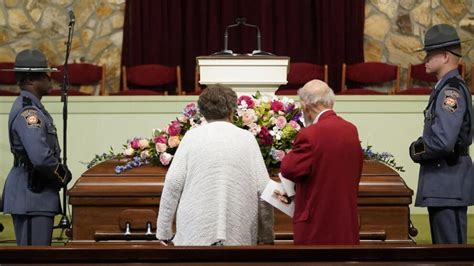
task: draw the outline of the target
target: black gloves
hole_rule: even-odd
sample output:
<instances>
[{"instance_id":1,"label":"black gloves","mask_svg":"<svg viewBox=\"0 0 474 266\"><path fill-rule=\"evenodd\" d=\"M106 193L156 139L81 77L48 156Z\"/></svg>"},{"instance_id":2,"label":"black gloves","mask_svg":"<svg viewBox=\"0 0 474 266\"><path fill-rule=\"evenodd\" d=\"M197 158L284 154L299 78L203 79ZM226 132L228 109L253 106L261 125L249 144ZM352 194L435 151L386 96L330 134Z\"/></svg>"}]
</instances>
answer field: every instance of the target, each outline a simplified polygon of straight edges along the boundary
<instances>
[{"instance_id":1,"label":"black gloves","mask_svg":"<svg viewBox=\"0 0 474 266\"><path fill-rule=\"evenodd\" d=\"M420 163L423 159L422 155L426 152L424 144L423 139L422 137L419 137L416 141L412 142L409 148L409 154L412 160L416 163Z\"/></svg>"},{"instance_id":2,"label":"black gloves","mask_svg":"<svg viewBox=\"0 0 474 266\"><path fill-rule=\"evenodd\" d=\"M56 177L60 180L58 180L58 185L62 186L60 187L66 186L71 181L72 177L72 175L68 167L62 164L58 164L58 165L55 172Z\"/></svg>"}]
</instances>

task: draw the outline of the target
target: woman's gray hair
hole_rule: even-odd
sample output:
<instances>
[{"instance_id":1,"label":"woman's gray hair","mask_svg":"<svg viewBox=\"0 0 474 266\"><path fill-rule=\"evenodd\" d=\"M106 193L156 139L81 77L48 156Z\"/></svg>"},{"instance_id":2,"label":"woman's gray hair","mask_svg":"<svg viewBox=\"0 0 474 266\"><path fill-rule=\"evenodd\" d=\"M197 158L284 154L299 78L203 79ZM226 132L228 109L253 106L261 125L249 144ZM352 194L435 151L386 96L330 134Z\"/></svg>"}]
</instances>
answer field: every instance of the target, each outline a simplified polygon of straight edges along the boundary
<instances>
[{"instance_id":1,"label":"woman's gray hair","mask_svg":"<svg viewBox=\"0 0 474 266\"><path fill-rule=\"evenodd\" d=\"M320 80L311 80L298 90L298 94L300 98L300 100L307 104L313 105L320 104L327 107L333 107L335 100L335 95L332 89L324 82Z\"/></svg>"},{"instance_id":2,"label":"woman's gray hair","mask_svg":"<svg viewBox=\"0 0 474 266\"><path fill-rule=\"evenodd\" d=\"M198 101L198 106L200 111L207 120L220 120L228 118L230 114L236 110L237 106L237 95L232 89L221 84L215 84L207 87L200 95Z\"/></svg>"}]
</instances>

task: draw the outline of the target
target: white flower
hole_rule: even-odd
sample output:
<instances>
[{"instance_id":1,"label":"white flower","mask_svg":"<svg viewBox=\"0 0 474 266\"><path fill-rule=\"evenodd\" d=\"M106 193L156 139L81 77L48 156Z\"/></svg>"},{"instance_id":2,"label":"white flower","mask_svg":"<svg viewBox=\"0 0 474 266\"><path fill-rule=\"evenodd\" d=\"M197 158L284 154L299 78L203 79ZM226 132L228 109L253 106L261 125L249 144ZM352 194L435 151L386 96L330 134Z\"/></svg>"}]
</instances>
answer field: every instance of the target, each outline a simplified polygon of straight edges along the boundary
<instances>
[{"instance_id":1,"label":"white flower","mask_svg":"<svg viewBox=\"0 0 474 266\"><path fill-rule=\"evenodd\" d=\"M148 150L145 150L140 153L140 158L144 160L150 157L150 154Z\"/></svg>"},{"instance_id":2,"label":"white flower","mask_svg":"<svg viewBox=\"0 0 474 266\"><path fill-rule=\"evenodd\" d=\"M129 156L131 156L134 152L135 150L132 148L130 147L128 148L124 151L124 155Z\"/></svg>"},{"instance_id":3,"label":"white flower","mask_svg":"<svg viewBox=\"0 0 474 266\"><path fill-rule=\"evenodd\" d=\"M139 141L139 145L140 149L144 149L148 147L149 147L149 141L146 139L140 139Z\"/></svg>"},{"instance_id":4,"label":"white flower","mask_svg":"<svg viewBox=\"0 0 474 266\"><path fill-rule=\"evenodd\" d=\"M248 126L249 125L252 123L256 122L258 118L257 117L255 111L252 109L248 109L242 114L242 118L243 124Z\"/></svg>"}]
</instances>

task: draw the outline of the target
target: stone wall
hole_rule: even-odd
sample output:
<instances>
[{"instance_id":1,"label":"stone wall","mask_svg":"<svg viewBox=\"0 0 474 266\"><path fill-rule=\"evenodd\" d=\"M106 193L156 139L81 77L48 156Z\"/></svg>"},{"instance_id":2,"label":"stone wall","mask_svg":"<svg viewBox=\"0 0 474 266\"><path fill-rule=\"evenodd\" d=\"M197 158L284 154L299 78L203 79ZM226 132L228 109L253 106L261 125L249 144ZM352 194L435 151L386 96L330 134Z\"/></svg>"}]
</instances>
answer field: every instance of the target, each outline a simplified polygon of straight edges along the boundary
<instances>
[{"instance_id":1,"label":"stone wall","mask_svg":"<svg viewBox=\"0 0 474 266\"><path fill-rule=\"evenodd\" d=\"M106 66L107 73L107 91L118 91L120 82L120 72L125 0L0 0L0 61L14 61L16 53L26 48L35 47L45 52L52 65L59 65L64 63L65 42L68 30L67 26L68 20L67 10L72 7L76 16L76 24L71 55L69 62L87 62ZM471 39L474 32L474 0L366 0L366 13L364 47L366 61L379 61L402 65L402 88L405 84L407 64L419 64L425 54L412 52L422 46L424 33L431 25L439 23L447 23L456 26L460 35L463 40ZM469 79L470 67L474 60L474 42L465 42L463 46L464 61L467 66L467 74L465 78ZM14 87L7 89L18 90Z\"/></svg>"},{"instance_id":2,"label":"stone wall","mask_svg":"<svg viewBox=\"0 0 474 266\"><path fill-rule=\"evenodd\" d=\"M0 61L14 61L15 55L21 50L34 47L44 51L52 66L64 64L65 44L68 32L68 9L72 8L75 14L76 21L74 34L69 62L84 62L106 66L106 89L110 91L118 90L119 84L125 0L0 0Z\"/></svg>"},{"instance_id":3,"label":"stone wall","mask_svg":"<svg viewBox=\"0 0 474 266\"><path fill-rule=\"evenodd\" d=\"M414 53L415 50L423 46L423 40L424 32L431 26L435 24L444 23L452 25L456 27L460 36L461 40L468 40L473 39L474 29L474 1L470 0L366 0L364 48L365 56L365 61L378 61L398 64L402 67L401 80L401 89L404 86L407 78L406 70L409 63L414 64L421 63L425 54L422 52ZM463 61L466 65L466 79L470 80L471 63L474 63L474 41L462 43L463 56Z\"/></svg>"}]
</instances>

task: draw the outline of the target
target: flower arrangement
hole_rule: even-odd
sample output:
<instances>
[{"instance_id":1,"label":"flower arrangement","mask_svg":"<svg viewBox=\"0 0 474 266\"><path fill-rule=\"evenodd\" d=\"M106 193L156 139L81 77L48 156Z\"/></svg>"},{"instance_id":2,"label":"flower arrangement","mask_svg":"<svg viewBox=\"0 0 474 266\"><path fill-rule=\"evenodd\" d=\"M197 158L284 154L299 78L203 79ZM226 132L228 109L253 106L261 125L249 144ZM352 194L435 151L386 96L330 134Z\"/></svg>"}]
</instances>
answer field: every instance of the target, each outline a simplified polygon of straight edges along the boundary
<instances>
[{"instance_id":1,"label":"flower arrangement","mask_svg":"<svg viewBox=\"0 0 474 266\"><path fill-rule=\"evenodd\" d=\"M258 92L252 96L243 95L238 98L237 109L234 115L233 123L237 126L251 132L255 137L260 147L261 152L270 175L274 175L278 173L281 162L287 153L291 150L294 139L303 126L302 121L302 114L300 108L292 99L285 97L281 98L262 95ZM108 153L97 155L87 164L87 169L103 161L111 159L117 159L118 163L115 169L117 174L132 168L147 164L168 166L171 162L179 144L187 131L206 123L205 119L199 111L195 103L188 103L179 117L171 122L162 129L153 129L151 138L132 138L123 147L123 152L117 153L111 148ZM374 152L371 146L367 146L363 151L366 160L378 160L392 167L397 171L404 172L403 167L396 165L393 155L385 152L381 153Z\"/></svg>"},{"instance_id":2,"label":"flower arrangement","mask_svg":"<svg viewBox=\"0 0 474 266\"><path fill-rule=\"evenodd\" d=\"M293 100L288 98L268 97L257 92L254 96L243 95L238 98L237 109L234 115L233 124L250 132L257 138L265 163L270 174L276 174L283 158L290 150L293 141L302 126L301 118L302 114L299 108ZM113 159L121 159L115 169L117 174L132 168L147 164L168 166L171 162L179 144L187 131L206 122L205 118L201 115L195 103L189 103L184 108L181 116L171 122L163 129L153 129L152 138L134 138L130 140L123 146L124 151L117 154L111 148L108 154L96 155L92 161L87 164L89 168L104 160Z\"/></svg>"},{"instance_id":3,"label":"flower arrangement","mask_svg":"<svg viewBox=\"0 0 474 266\"><path fill-rule=\"evenodd\" d=\"M372 146L368 145L364 150L363 148L364 155L364 159L367 160L376 160L381 162L387 165L400 172L405 172L403 166L399 166L395 161L395 159L393 155L389 153L385 152L379 153L372 150Z\"/></svg>"}]
</instances>

